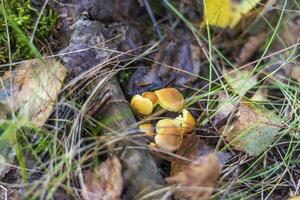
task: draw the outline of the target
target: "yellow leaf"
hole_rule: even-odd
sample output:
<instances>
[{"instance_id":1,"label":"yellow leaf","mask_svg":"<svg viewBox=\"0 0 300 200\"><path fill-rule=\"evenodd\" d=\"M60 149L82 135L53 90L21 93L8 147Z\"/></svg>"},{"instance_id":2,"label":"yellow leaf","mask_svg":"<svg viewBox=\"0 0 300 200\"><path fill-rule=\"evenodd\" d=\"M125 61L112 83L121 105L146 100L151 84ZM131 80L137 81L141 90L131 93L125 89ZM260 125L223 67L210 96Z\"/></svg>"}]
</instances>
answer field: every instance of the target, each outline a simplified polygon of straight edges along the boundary
<instances>
[{"instance_id":1,"label":"yellow leaf","mask_svg":"<svg viewBox=\"0 0 300 200\"><path fill-rule=\"evenodd\" d=\"M262 0L242 0L241 2L237 3L232 0L204 0L204 19L206 24L222 28L231 27L229 28L234 28L239 22L245 14L246 14L256 6Z\"/></svg>"},{"instance_id":2,"label":"yellow leaf","mask_svg":"<svg viewBox=\"0 0 300 200\"><path fill-rule=\"evenodd\" d=\"M230 21L232 17L232 7L231 0L204 0L204 19L206 24L212 25L217 27L226 28L230 23Z\"/></svg>"},{"instance_id":3,"label":"yellow leaf","mask_svg":"<svg viewBox=\"0 0 300 200\"><path fill-rule=\"evenodd\" d=\"M254 8L255 8L257 4L261 2L261 0L243 0L239 3L233 3L233 9L234 11L232 15L232 19L230 25L231 29L232 28L238 24L238 23L243 17L246 14Z\"/></svg>"}]
</instances>

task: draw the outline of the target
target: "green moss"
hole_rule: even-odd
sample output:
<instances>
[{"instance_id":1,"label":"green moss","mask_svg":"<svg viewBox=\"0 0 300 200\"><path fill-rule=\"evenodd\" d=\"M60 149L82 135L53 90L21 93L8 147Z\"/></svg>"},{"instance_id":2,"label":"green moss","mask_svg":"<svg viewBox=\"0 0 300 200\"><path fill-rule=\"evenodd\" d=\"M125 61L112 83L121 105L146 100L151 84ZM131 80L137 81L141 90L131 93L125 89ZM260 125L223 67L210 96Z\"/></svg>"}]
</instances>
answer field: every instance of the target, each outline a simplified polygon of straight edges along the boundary
<instances>
[{"instance_id":1,"label":"green moss","mask_svg":"<svg viewBox=\"0 0 300 200\"><path fill-rule=\"evenodd\" d=\"M127 69L122 71L118 74L119 82L121 85L122 85L126 83L129 79L133 72L133 70L131 70Z\"/></svg>"},{"instance_id":2,"label":"green moss","mask_svg":"<svg viewBox=\"0 0 300 200\"><path fill-rule=\"evenodd\" d=\"M39 11L35 9L30 6L30 0L3 0L4 6L0 5L1 12L0 13L0 63L8 62L8 38L6 33L6 29L5 16L10 19L8 23L9 31L9 36L12 56L12 60L15 61L32 58L33 55L29 46L28 45L28 40L30 40L30 36L34 29L35 24L39 14ZM42 15L39 22L35 35L35 41L46 41L51 35L56 24L58 19L58 15L51 10L45 10ZM14 29L11 23L14 23L14 26L18 26L26 35L26 38L20 36ZM42 45L35 42L35 46L41 47Z\"/></svg>"}]
</instances>

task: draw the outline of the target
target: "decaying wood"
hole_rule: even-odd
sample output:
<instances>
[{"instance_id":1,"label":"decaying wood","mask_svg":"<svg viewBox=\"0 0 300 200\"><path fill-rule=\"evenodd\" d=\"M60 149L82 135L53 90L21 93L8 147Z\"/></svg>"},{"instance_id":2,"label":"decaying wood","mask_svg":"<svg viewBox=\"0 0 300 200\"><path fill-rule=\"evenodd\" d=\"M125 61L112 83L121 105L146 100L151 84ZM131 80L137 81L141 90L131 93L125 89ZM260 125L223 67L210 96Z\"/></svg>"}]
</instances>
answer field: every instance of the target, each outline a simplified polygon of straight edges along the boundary
<instances>
[{"instance_id":1,"label":"decaying wood","mask_svg":"<svg viewBox=\"0 0 300 200\"><path fill-rule=\"evenodd\" d=\"M127 101L126 100L117 80L113 76L100 91L109 96L109 100L105 104L104 108L100 110L97 114L101 119L100 120L107 129L108 133L112 129L115 133L119 133L118 137L124 135L124 139L116 147L124 147L121 154L119 153L123 166L124 190L124 199L132 199L135 195L146 192L144 193L154 190L159 187L160 184L163 184L163 180L153 159L148 150L144 150L140 148L129 148L134 146L139 147L137 146L145 147L145 144L142 138L136 139L133 142L132 135L125 135L131 130L137 129L133 125L136 121ZM136 132L132 133L136 135Z\"/></svg>"},{"instance_id":2,"label":"decaying wood","mask_svg":"<svg viewBox=\"0 0 300 200\"><path fill-rule=\"evenodd\" d=\"M142 139L136 139L132 142L129 135L124 134L135 129L132 125L136 123L134 116L131 111L118 82L115 77L106 74L105 76L100 76L91 83L88 90L92 93L96 91L95 97L107 98L106 103L102 106L96 114L93 110L94 118L99 119L106 129L103 134L112 132L119 136L123 136L124 139L115 146L122 149L121 154L120 151L112 152L118 156L122 163L124 184L122 199L133 199L135 195L145 192L152 191L162 184L163 180L154 161L147 149L135 148L140 144L145 146ZM103 72L102 68L96 68L106 62L112 55L112 51L106 51L105 49L114 50L124 38L126 27L116 24L109 26L105 26L99 22L86 20L79 20L74 26L74 31L69 46L61 52L66 55L62 58L71 75L78 75L92 68L96 70L92 71L97 74ZM104 103L100 100L95 98L93 102ZM86 51L80 52L84 47L89 47ZM94 46L98 48L89 48ZM101 83L101 87L97 87ZM133 129L128 129L129 126ZM105 84L103 84L105 79Z\"/></svg>"}]
</instances>

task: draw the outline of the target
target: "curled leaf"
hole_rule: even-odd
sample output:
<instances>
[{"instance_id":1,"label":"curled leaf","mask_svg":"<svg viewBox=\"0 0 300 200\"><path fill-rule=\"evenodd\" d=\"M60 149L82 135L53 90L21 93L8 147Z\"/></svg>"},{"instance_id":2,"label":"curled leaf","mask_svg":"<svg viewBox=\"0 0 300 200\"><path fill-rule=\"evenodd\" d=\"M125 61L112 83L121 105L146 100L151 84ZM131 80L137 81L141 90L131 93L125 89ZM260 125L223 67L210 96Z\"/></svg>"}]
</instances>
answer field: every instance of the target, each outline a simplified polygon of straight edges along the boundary
<instances>
[{"instance_id":1,"label":"curled leaf","mask_svg":"<svg viewBox=\"0 0 300 200\"><path fill-rule=\"evenodd\" d=\"M208 200L212 193L217 182L219 176L221 172L221 166L219 160L217 156L213 154L208 154L201 160L191 164L184 170L180 172L176 175L168 178L165 180L170 184L179 184L187 187L183 191L188 198L192 200Z\"/></svg>"},{"instance_id":2,"label":"curled leaf","mask_svg":"<svg viewBox=\"0 0 300 200\"><path fill-rule=\"evenodd\" d=\"M122 165L117 157L113 157L108 159L100 164L100 165L97 169L93 171L89 170L84 173L84 181L82 195L85 200L118 200L122 198L120 198L123 187L122 169Z\"/></svg>"},{"instance_id":3,"label":"curled leaf","mask_svg":"<svg viewBox=\"0 0 300 200\"><path fill-rule=\"evenodd\" d=\"M201 154L202 147L206 145L203 140L201 140L199 136L195 135L188 135L184 137L182 143L176 153L176 155L183 157L192 161L194 161L198 160ZM190 164L191 163L187 161L179 158L175 158L171 163L171 170L170 175L173 176L186 169Z\"/></svg>"}]
</instances>

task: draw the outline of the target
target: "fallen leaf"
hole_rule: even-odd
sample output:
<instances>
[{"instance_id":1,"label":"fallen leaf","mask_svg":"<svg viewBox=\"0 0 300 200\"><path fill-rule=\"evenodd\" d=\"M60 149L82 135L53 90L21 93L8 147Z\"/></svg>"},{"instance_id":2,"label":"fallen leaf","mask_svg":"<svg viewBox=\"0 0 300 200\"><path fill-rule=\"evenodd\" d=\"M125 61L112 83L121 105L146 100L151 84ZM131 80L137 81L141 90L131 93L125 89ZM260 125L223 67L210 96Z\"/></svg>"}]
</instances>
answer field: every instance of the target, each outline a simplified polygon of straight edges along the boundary
<instances>
[{"instance_id":1,"label":"fallen leaf","mask_svg":"<svg viewBox=\"0 0 300 200\"><path fill-rule=\"evenodd\" d=\"M204 22L217 27L225 28L229 26L232 16L233 9L231 0L205 0L204 3L204 18L205 16Z\"/></svg>"},{"instance_id":2,"label":"fallen leaf","mask_svg":"<svg viewBox=\"0 0 300 200\"><path fill-rule=\"evenodd\" d=\"M14 112L18 112L19 117L22 117L27 119L37 126L42 126L51 114L54 106L58 98L62 85L67 73L66 68L57 61L53 59L48 59L43 61L37 60L30 60L16 67L13 71L9 71L4 74L2 78L2 83L0 90L1 97L0 102L8 107L11 107Z\"/></svg>"},{"instance_id":3,"label":"fallen leaf","mask_svg":"<svg viewBox=\"0 0 300 200\"><path fill-rule=\"evenodd\" d=\"M94 170L95 171L89 170L84 172L84 183L82 187L83 191L82 190L82 195L85 200L116 200L121 199L121 195L123 187L122 168L120 161L117 157L112 157L101 163L99 167Z\"/></svg>"},{"instance_id":4,"label":"fallen leaf","mask_svg":"<svg viewBox=\"0 0 300 200\"><path fill-rule=\"evenodd\" d=\"M267 34L264 32L260 32L262 33L259 33L250 37L249 37L248 41L246 41L242 48L242 49L237 59L236 60L236 64L240 66L241 65L243 64L251 58L254 54L255 53L259 50L265 41L266 37Z\"/></svg>"},{"instance_id":5,"label":"fallen leaf","mask_svg":"<svg viewBox=\"0 0 300 200\"><path fill-rule=\"evenodd\" d=\"M296 44L298 41L299 43L300 35L300 16L299 13L296 17L288 21L281 35L282 35L280 38L282 43L283 41L286 46L290 46Z\"/></svg>"},{"instance_id":6,"label":"fallen leaf","mask_svg":"<svg viewBox=\"0 0 300 200\"><path fill-rule=\"evenodd\" d=\"M160 50L150 59L155 61L151 66L140 67L131 75L126 91L128 96L132 96L136 94L141 94L148 91L154 91L166 87L175 87L181 91L189 87L196 88L201 88L207 84L204 80L199 79L199 74L204 77L206 77L208 73L204 67L201 68L200 58L202 54L201 49L195 42L194 37L185 29L183 33L181 30L174 30L173 35L168 37L158 48ZM176 40L172 39L176 37Z\"/></svg>"},{"instance_id":7,"label":"fallen leaf","mask_svg":"<svg viewBox=\"0 0 300 200\"><path fill-rule=\"evenodd\" d=\"M231 29L232 28L236 26L243 17L244 16L250 11L256 7L262 0L243 0L239 1L231 0L232 4L233 2L233 7L234 11L232 14L232 20L230 24Z\"/></svg>"},{"instance_id":8,"label":"fallen leaf","mask_svg":"<svg viewBox=\"0 0 300 200\"><path fill-rule=\"evenodd\" d=\"M204 21L205 25L206 23L210 25L222 28L228 28L226 27L234 28L239 22L245 14L246 14L256 6L261 0L250 0L252 1L246 0L237 1L231 0L204 0Z\"/></svg>"},{"instance_id":9,"label":"fallen leaf","mask_svg":"<svg viewBox=\"0 0 300 200\"><path fill-rule=\"evenodd\" d=\"M287 84L291 78L295 79L296 81L300 82L300 68L299 59L295 59L299 53L298 54L299 49L297 43L299 42L300 36L300 16L299 14L292 18L285 23L281 33L279 35L278 39L273 42L267 55L271 55L275 53L280 51L285 50L284 53L278 54L270 57L270 63L274 63L269 66L265 69L265 73L269 74L273 74L273 77ZM295 48L288 49L287 47L290 47L296 44Z\"/></svg>"},{"instance_id":10,"label":"fallen leaf","mask_svg":"<svg viewBox=\"0 0 300 200\"><path fill-rule=\"evenodd\" d=\"M286 65L289 67L285 68L284 69L287 75L291 77L300 83L300 63L298 63L294 64Z\"/></svg>"},{"instance_id":11,"label":"fallen leaf","mask_svg":"<svg viewBox=\"0 0 300 200\"><path fill-rule=\"evenodd\" d=\"M199 158L201 146L205 145L204 144L204 141L200 139L200 137L196 135L188 135L184 137L181 145L179 149L177 150L176 155L178 155L185 158L190 160L195 161ZM172 160L171 165L171 170L170 175L173 176L186 169L190 164L191 163L187 161L179 158L175 158L177 159Z\"/></svg>"},{"instance_id":12,"label":"fallen leaf","mask_svg":"<svg viewBox=\"0 0 300 200\"><path fill-rule=\"evenodd\" d=\"M185 169L177 174L177 175L166 178L166 181L170 184L179 184L183 186L187 186L194 187L189 189L188 188L183 191L188 197L188 199L195 200L208 200L212 193L217 182L219 176L221 172L221 166L219 160L217 156L213 154L208 154L202 159L195 162L191 164ZM194 188L197 187L197 189Z\"/></svg>"},{"instance_id":13,"label":"fallen leaf","mask_svg":"<svg viewBox=\"0 0 300 200\"><path fill-rule=\"evenodd\" d=\"M247 70L242 70L234 69L229 71L224 68L223 71L224 78L228 84L233 90L233 91L241 96L243 96L252 88L258 83L257 78L255 75L251 74L251 71Z\"/></svg>"},{"instance_id":14,"label":"fallen leaf","mask_svg":"<svg viewBox=\"0 0 300 200\"><path fill-rule=\"evenodd\" d=\"M228 122L231 124L224 125L221 129L223 135L228 142L232 146L237 150L243 151L247 153L252 156L257 156L269 147L272 143L275 138L276 134L282 129L279 127L281 123L280 119L272 112L266 109L256 105L252 102L244 100L245 101L241 101L236 114L234 118L233 122Z\"/></svg>"},{"instance_id":15,"label":"fallen leaf","mask_svg":"<svg viewBox=\"0 0 300 200\"><path fill-rule=\"evenodd\" d=\"M259 101L264 102L262 101L267 101L267 98L268 90L265 88L260 87L254 94L251 98L251 101Z\"/></svg>"},{"instance_id":16,"label":"fallen leaf","mask_svg":"<svg viewBox=\"0 0 300 200\"><path fill-rule=\"evenodd\" d=\"M213 119L213 122L214 126L219 127L225 124L229 116L234 110L237 106L239 101L230 99L230 96L229 96L222 92L218 94L218 100L217 98L218 104L218 106L217 106L215 115Z\"/></svg>"},{"instance_id":17,"label":"fallen leaf","mask_svg":"<svg viewBox=\"0 0 300 200\"><path fill-rule=\"evenodd\" d=\"M298 14L298 17L294 18L294 19L289 21L287 26L285 27L283 32L282 35L282 39L287 46L290 46L296 44L298 41L299 43L300 35L300 18ZM293 62L288 62L284 65L283 69L285 73L288 77L291 77L300 83L300 66L299 59L297 59ZM290 52L285 55L289 56L294 52ZM296 55L298 53L295 53L295 57Z\"/></svg>"}]
</instances>

